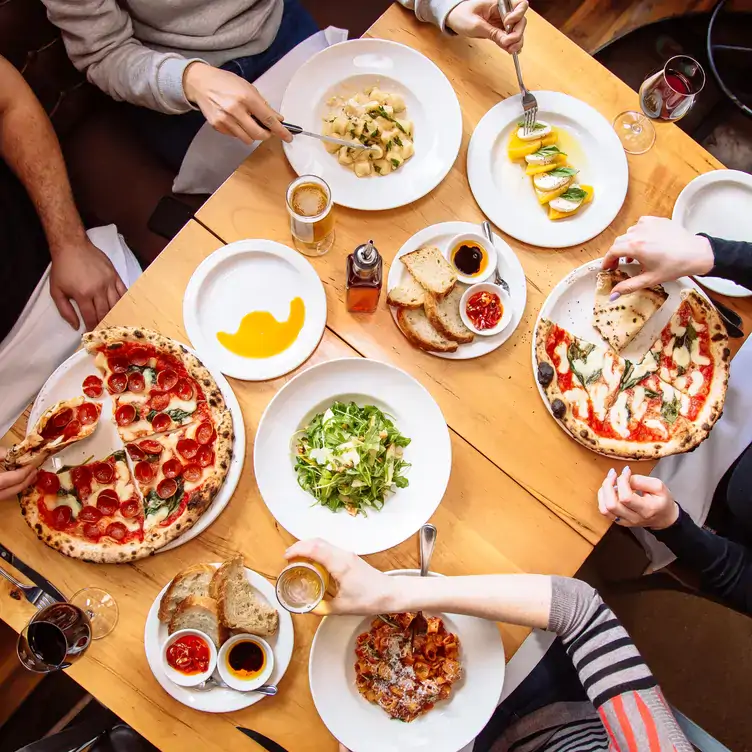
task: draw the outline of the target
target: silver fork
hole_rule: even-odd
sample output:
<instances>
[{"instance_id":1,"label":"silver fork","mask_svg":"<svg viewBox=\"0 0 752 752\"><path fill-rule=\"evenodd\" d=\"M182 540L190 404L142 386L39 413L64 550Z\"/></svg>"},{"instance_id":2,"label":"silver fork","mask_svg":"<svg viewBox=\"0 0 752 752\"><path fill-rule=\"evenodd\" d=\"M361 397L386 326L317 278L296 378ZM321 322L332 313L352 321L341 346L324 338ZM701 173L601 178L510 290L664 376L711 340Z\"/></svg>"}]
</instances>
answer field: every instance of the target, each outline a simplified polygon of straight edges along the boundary
<instances>
[{"instance_id":1,"label":"silver fork","mask_svg":"<svg viewBox=\"0 0 752 752\"><path fill-rule=\"evenodd\" d=\"M39 587L26 585L17 580L2 568L0 566L0 574L17 588L23 592L26 599L31 603L39 610L43 609L54 604L56 602Z\"/></svg>"},{"instance_id":2,"label":"silver fork","mask_svg":"<svg viewBox=\"0 0 752 752\"><path fill-rule=\"evenodd\" d=\"M521 69L517 53L512 53L513 60L519 85L520 91L522 95L523 115L523 128L526 135L530 134L533 130L537 119L538 107L536 98L525 86L522 78ZM511 7L510 0L498 0L498 6L502 22L511 11Z\"/></svg>"}]
</instances>

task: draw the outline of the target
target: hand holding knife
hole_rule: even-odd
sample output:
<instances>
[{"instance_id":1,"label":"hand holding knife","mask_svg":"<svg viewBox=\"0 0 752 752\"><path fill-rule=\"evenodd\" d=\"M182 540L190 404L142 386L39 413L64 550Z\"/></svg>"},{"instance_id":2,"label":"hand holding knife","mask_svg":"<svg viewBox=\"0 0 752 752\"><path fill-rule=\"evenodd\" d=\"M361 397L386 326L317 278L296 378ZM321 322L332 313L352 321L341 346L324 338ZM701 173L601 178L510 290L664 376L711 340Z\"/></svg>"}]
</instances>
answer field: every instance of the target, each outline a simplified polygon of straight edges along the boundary
<instances>
[{"instance_id":1,"label":"hand holding knife","mask_svg":"<svg viewBox=\"0 0 752 752\"><path fill-rule=\"evenodd\" d=\"M282 121L281 125L294 135L302 135L320 140L326 142L355 149L370 150L372 147L359 143L354 143L350 141L308 131L304 130L301 126L292 124ZM254 115L254 119L258 125L267 130L269 129L259 120Z\"/></svg>"}]
</instances>

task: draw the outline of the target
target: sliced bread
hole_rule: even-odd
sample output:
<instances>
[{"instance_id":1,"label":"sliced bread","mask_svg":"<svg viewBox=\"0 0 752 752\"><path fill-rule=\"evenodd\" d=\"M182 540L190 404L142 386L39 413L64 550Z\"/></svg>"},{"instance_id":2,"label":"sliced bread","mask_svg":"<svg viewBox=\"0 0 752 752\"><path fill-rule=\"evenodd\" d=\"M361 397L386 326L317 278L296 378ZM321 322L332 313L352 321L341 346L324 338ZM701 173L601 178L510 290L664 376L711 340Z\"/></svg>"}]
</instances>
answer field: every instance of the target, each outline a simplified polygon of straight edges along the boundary
<instances>
[{"instance_id":1,"label":"sliced bread","mask_svg":"<svg viewBox=\"0 0 752 752\"><path fill-rule=\"evenodd\" d=\"M466 344L472 342L474 338L473 332L465 326L460 314L460 301L466 289L458 285L447 295L443 298L438 298L430 294L426 294L424 306L426 317L434 328L446 339L462 344Z\"/></svg>"},{"instance_id":2,"label":"sliced bread","mask_svg":"<svg viewBox=\"0 0 752 752\"><path fill-rule=\"evenodd\" d=\"M426 291L411 274L408 274L406 280L401 284L389 291L387 298L387 303L392 306L410 309L417 309L423 306L426 295Z\"/></svg>"},{"instance_id":3,"label":"sliced bread","mask_svg":"<svg viewBox=\"0 0 752 752\"><path fill-rule=\"evenodd\" d=\"M209 584L216 570L215 568L207 564L197 564L186 569L177 574L161 599L158 615L159 620L165 623L169 622L180 602L188 596L209 596Z\"/></svg>"},{"instance_id":4,"label":"sliced bread","mask_svg":"<svg viewBox=\"0 0 752 752\"><path fill-rule=\"evenodd\" d=\"M438 248L431 246L427 246L401 256L400 260L424 289L439 297L447 295L453 288L457 280L456 272Z\"/></svg>"},{"instance_id":5,"label":"sliced bread","mask_svg":"<svg viewBox=\"0 0 752 752\"><path fill-rule=\"evenodd\" d=\"M434 352L453 352L457 350L458 343L445 338L433 327L427 318L423 308L415 310L400 308L397 312L397 323L404 336L415 346L424 350Z\"/></svg>"},{"instance_id":6,"label":"sliced bread","mask_svg":"<svg viewBox=\"0 0 752 752\"><path fill-rule=\"evenodd\" d=\"M229 631L220 623L218 604L214 599L203 596L189 595L180 602L170 620L167 633L171 634L182 629L194 629L206 633L218 649L229 636Z\"/></svg>"},{"instance_id":7,"label":"sliced bread","mask_svg":"<svg viewBox=\"0 0 752 752\"><path fill-rule=\"evenodd\" d=\"M238 555L223 563L213 578L210 587L210 593L215 594L219 609L220 620L229 629L261 636L269 636L276 633L279 621L278 612L258 596L247 579L242 556Z\"/></svg>"}]
</instances>

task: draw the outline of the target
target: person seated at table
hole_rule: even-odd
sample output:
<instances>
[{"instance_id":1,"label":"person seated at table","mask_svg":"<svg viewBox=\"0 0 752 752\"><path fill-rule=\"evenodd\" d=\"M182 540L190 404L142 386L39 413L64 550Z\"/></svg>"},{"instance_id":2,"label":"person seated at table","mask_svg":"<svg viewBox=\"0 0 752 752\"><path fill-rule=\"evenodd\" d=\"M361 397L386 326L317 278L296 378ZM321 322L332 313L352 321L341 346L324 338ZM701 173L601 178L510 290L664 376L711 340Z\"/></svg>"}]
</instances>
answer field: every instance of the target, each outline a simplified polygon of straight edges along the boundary
<instances>
[{"instance_id":1,"label":"person seated at table","mask_svg":"<svg viewBox=\"0 0 752 752\"><path fill-rule=\"evenodd\" d=\"M283 117L274 111L251 83L298 44L319 30L314 20L298 0L104 0L43 0L50 20L61 29L68 54L76 67L94 84L115 99L138 107L132 113L134 124L152 150L177 171L192 140L206 120L219 132L237 137L246 144L276 136L290 142L292 136L279 124ZM443 30L473 37L487 37L509 52L521 49L528 0L513 0L514 9L506 21L507 32L501 22L496 0L399 0L415 10L418 19L436 24Z\"/></svg>"},{"instance_id":2,"label":"person seated at table","mask_svg":"<svg viewBox=\"0 0 752 752\"><path fill-rule=\"evenodd\" d=\"M692 749L667 705L658 684L623 627L593 588L581 581L565 577L523 574L425 578L385 575L358 557L318 539L295 543L285 554L286 558L305 557L324 565L338 585L337 596L323 601L317 608L319 613L369 615L419 611L448 612L550 630L560 637L535 670L498 708L475 742L474 751L520 749L528 751L565 749L662 750L688 751Z\"/></svg>"},{"instance_id":3,"label":"person seated at table","mask_svg":"<svg viewBox=\"0 0 752 752\"><path fill-rule=\"evenodd\" d=\"M0 56L0 246L2 253L0 276L0 436L4 435L57 366L79 346L83 329L93 329L140 274L140 266L112 225L85 232L74 202L59 144L47 115L23 77L11 63ZM0 498L4 498L30 477L12 473L0 476Z\"/></svg>"},{"instance_id":4,"label":"person seated at table","mask_svg":"<svg viewBox=\"0 0 752 752\"><path fill-rule=\"evenodd\" d=\"M739 610L752 614L752 443L731 463L715 489L707 522L718 534L697 526L674 498L670 489L658 478L632 474L628 467L618 478L614 469L609 472L598 494L599 510L607 517L621 526L647 528L676 555L680 563L699 575L702 589L717 596ZM633 258L641 264L641 273L614 287L614 293L623 294L688 275L724 277L752 289L752 243L731 241L690 233L674 221L665 218L643 217L613 244L603 260L603 268L614 268L621 257ZM722 461L731 459L723 445L725 435L715 430L706 441L719 444L712 453ZM687 468L698 460L694 454L670 458ZM752 416L744 415L741 421L752 421ZM732 364L732 377L739 378Z\"/></svg>"}]
</instances>

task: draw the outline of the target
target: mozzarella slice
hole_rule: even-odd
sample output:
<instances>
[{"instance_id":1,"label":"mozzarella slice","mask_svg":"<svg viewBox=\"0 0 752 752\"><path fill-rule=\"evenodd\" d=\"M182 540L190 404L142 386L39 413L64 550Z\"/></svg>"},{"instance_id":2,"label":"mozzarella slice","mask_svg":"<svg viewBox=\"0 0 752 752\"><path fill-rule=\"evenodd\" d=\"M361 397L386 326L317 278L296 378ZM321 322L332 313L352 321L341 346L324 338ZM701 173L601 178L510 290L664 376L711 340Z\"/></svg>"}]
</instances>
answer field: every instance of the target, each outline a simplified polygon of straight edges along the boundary
<instances>
[{"instance_id":1,"label":"mozzarella slice","mask_svg":"<svg viewBox=\"0 0 752 752\"><path fill-rule=\"evenodd\" d=\"M694 396L698 394L704 382L704 378L703 374L699 371L693 371L690 376L692 382L689 387L688 392L689 396Z\"/></svg>"},{"instance_id":2,"label":"mozzarella slice","mask_svg":"<svg viewBox=\"0 0 752 752\"><path fill-rule=\"evenodd\" d=\"M551 133L552 128L549 124L542 121L536 121L536 127L526 134L524 126L519 127L517 133L518 138L523 141L534 141L543 138Z\"/></svg>"},{"instance_id":3,"label":"mozzarella slice","mask_svg":"<svg viewBox=\"0 0 752 752\"><path fill-rule=\"evenodd\" d=\"M567 184L572 179L571 175L556 176L549 173L542 173L533 177L534 187L541 191L546 192L555 190Z\"/></svg>"},{"instance_id":4,"label":"mozzarella slice","mask_svg":"<svg viewBox=\"0 0 752 752\"><path fill-rule=\"evenodd\" d=\"M557 370L562 374L568 373L570 369L567 354L567 343L562 342L555 348L555 352L559 359L559 363Z\"/></svg>"},{"instance_id":5,"label":"mozzarella slice","mask_svg":"<svg viewBox=\"0 0 752 752\"><path fill-rule=\"evenodd\" d=\"M562 213L571 213L578 209L584 199L574 200L567 199L560 196L550 201L549 206L555 210Z\"/></svg>"},{"instance_id":6,"label":"mozzarella slice","mask_svg":"<svg viewBox=\"0 0 752 752\"><path fill-rule=\"evenodd\" d=\"M555 152L551 153L542 153L539 151L525 156L525 160L528 164L537 165L547 165L552 163L556 160L560 153Z\"/></svg>"},{"instance_id":7,"label":"mozzarella slice","mask_svg":"<svg viewBox=\"0 0 752 752\"><path fill-rule=\"evenodd\" d=\"M629 437L629 412L627 408L627 401L628 397L627 392L621 392L619 396L609 412L610 422L616 433L623 438Z\"/></svg>"}]
</instances>

